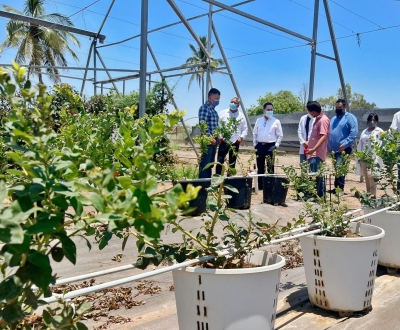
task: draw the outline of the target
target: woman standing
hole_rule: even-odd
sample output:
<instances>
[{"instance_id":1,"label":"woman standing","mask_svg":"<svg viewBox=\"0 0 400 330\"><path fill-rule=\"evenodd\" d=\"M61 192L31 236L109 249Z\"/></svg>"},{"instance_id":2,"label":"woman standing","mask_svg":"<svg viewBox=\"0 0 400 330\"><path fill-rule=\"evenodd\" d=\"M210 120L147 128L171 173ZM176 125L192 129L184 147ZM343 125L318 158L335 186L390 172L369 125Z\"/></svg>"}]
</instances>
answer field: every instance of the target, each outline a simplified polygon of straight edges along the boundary
<instances>
[{"instance_id":1,"label":"woman standing","mask_svg":"<svg viewBox=\"0 0 400 330\"><path fill-rule=\"evenodd\" d=\"M384 131L378 127L379 119L378 115L375 113L369 113L367 120L367 128L362 131L359 142L357 148L357 152L367 151L369 150L372 154L374 161L374 168L382 166L382 159L376 156L375 152L371 149L371 140L378 142L380 141L380 133ZM368 169L367 163L359 159L358 163L360 167L361 173L365 178L366 186L367 193L371 193L372 195L376 197L376 183L374 180L374 170Z\"/></svg>"}]
</instances>

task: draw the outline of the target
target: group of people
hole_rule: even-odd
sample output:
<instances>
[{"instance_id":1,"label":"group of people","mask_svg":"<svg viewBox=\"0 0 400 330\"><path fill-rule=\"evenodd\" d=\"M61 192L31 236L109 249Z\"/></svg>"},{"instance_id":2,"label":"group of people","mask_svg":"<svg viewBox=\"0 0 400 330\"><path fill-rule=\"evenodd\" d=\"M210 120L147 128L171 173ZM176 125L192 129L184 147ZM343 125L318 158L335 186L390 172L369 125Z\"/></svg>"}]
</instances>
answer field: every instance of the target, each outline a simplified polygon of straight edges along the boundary
<instances>
[{"instance_id":1,"label":"group of people","mask_svg":"<svg viewBox=\"0 0 400 330\"><path fill-rule=\"evenodd\" d=\"M298 129L298 136L300 144L300 162L307 161L311 172L317 172L321 163L325 162L327 153L334 153L336 167L343 162L343 154L351 154L358 134L358 122L354 115L346 111L347 105L345 99L337 99L335 106L335 116L330 120L323 112L320 104L316 101L309 101L306 106L308 113L300 118ZM207 164L214 162L218 146L216 173L221 175L222 165L229 153L229 166L234 168L239 147L248 132L247 124L243 113L239 112L240 102L239 97L232 97L228 109L223 110L218 114L215 108L219 105L220 91L213 87L209 92L207 102L199 108L199 122L204 121L207 125L207 134L214 138L207 151L202 154L199 171L199 178L210 178L212 174L212 166L205 168ZM268 102L263 105L263 116L257 119L253 131L253 144L256 151L257 170L259 174L265 173L274 174L274 156L282 141L283 133L280 121L274 117L274 107L272 103ZM361 133L357 149L360 151L371 145L371 135L378 141L382 129L378 126L380 117L375 113L370 113L367 119L367 126ZM214 131L221 121L227 121L232 117L236 118L239 124L235 133L231 137L215 136ZM372 176L365 163L360 163L361 172L366 181L367 191L376 197L376 185ZM328 192L335 193L339 190L344 192L345 176L335 177L334 188ZM317 193L321 198L325 193L325 187L324 176L317 177ZM400 133L400 111L394 115L391 128ZM263 179L260 175L258 179L259 188L263 189ZM377 158L377 162L381 161Z\"/></svg>"}]
</instances>

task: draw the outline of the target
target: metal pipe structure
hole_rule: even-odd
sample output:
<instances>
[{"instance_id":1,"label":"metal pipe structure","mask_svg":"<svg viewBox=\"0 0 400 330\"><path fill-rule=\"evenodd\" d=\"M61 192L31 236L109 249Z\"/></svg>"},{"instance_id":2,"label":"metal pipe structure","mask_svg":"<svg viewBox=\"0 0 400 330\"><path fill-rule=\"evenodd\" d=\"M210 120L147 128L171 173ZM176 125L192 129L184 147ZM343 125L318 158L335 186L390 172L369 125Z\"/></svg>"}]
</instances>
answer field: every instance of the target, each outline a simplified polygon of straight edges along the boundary
<instances>
[{"instance_id":1,"label":"metal pipe structure","mask_svg":"<svg viewBox=\"0 0 400 330\"><path fill-rule=\"evenodd\" d=\"M35 18L8 12L0 10L0 16L8 18L25 22L36 25L65 31L82 35L97 39L101 42L102 44L107 36L85 30L56 23Z\"/></svg>"},{"instance_id":2,"label":"metal pipe structure","mask_svg":"<svg viewBox=\"0 0 400 330\"><path fill-rule=\"evenodd\" d=\"M149 42L148 41L147 45L150 53L155 64L157 68L160 72L159 73L161 77L162 80L165 80L165 76L163 74L160 70L160 66ZM198 159L200 156L190 135L184 122L182 118L181 117L181 122L192 146L195 152ZM171 99L175 109L179 109L172 94L172 92L169 87L167 83L166 86L166 87L169 94L172 95Z\"/></svg>"},{"instance_id":3,"label":"metal pipe structure","mask_svg":"<svg viewBox=\"0 0 400 330\"><path fill-rule=\"evenodd\" d=\"M211 55L212 28L213 21L212 20L212 4L209 5L208 22L208 29L207 46L207 50L210 55ZM203 91L205 100L209 98L205 96L207 95L207 94L210 89L211 77L210 68L211 70L211 59L212 58L208 59L206 75L206 87L204 91Z\"/></svg>"},{"instance_id":4,"label":"metal pipe structure","mask_svg":"<svg viewBox=\"0 0 400 330\"><path fill-rule=\"evenodd\" d=\"M96 40L100 34L103 27L106 21L113 6L115 2L115 0L112 0L112 1L105 16L104 17L104 18L100 27L95 38Z\"/></svg>"},{"instance_id":5,"label":"metal pipe structure","mask_svg":"<svg viewBox=\"0 0 400 330\"><path fill-rule=\"evenodd\" d=\"M244 12L236 9L231 6L212 0L202 0L208 3L212 4L224 9L232 12L249 19L268 26L278 30L296 37L307 41L311 43L313 42L313 39L307 37L295 32L279 26L277 25Z\"/></svg>"},{"instance_id":6,"label":"metal pipe structure","mask_svg":"<svg viewBox=\"0 0 400 330\"><path fill-rule=\"evenodd\" d=\"M96 54L98 57L101 63L106 70L106 73L110 80L112 79L112 78L101 56L100 55L100 54L96 48ZM113 82L111 82L116 91L118 95L120 95L119 91L115 83L115 82L111 81ZM102 86L103 88L103 83ZM101 94L103 94L102 92Z\"/></svg>"},{"instance_id":7,"label":"metal pipe structure","mask_svg":"<svg viewBox=\"0 0 400 330\"><path fill-rule=\"evenodd\" d=\"M323 0L329 29L333 48L335 56L336 63L343 94L346 101L347 107L347 111L350 112L350 106L347 93L344 77L341 64L339 53L338 49L334 30L331 17L328 1L327 0Z\"/></svg>"},{"instance_id":8,"label":"metal pipe structure","mask_svg":"<svg viewBox=\"0 0 400 330\"><path fill-rule=\"evenodd\" d=\"M206 64L202 63L197 63L197 64L178 66L180 67L174 67L166 69L162 69L149 72L146 73L146 75L156 74L159 73L172 71L185 69L189 68L194 67L204 66ZM110 80L98 81L100 83L108 83L114 81L120 81L124 80L133 79L140 77L140 74L135 74L137 75L132 75L115 78L114 78Z\"/></svg>"},{"instance_id":9,"label":"metal pipe structure","mask_svg":"<svg viewBox=\"0 0 400 330\"><path fill-rule=\"evenodd\" d=\"M316 57L318 29L319 7L319 1L321 0L315 0L314 9L313 33L313 42L311 52L310 76L309 83L309 94L308 99L309 101L313 100L314 84L315 77Z\"/></svg>"},{"instance_id":10,"label":"metal pipe structure","mask_svg":"<svg viewBox=\"0 0 400 330\"><path fill-rule=\"evenodd\" d=\"M148 0L141 0L141 26L140 49L140 66L139 97L139 118L144 117L146 110L146 85L147 63L147 44L148 22Z\"/></svg>"},{"instance_id":11,"label":"metal pipe structure","mask_svg":"<svg viewBox=\"0 0 400 330\"><path fill-rule=\"evenodd\" d=\"M210 62L211 58L211 57L209 53L205 47L202 43L197 35L183 14L173 0L167 0L167 1L171 7L175 12L185 26L186 27L201 49L207 57Z\"/></svg>"},{"instance_id":12,"label":"metal pipe structure","mask_svg":"<svg viewBox=\"0 0 400 330\"><path fill-rule=\"evenodd\" d=\"M169 75L164 75L164 78L168 78L181 76L193 74L193 72L184 72L184 73ZM219 67L218 70L215 71L222 74L230 75L230 73L228 72L224 72L219 70L224 70L228 68L226 67Z\"/></svg>"},{"instance_id":13,"label":"metal pipe structure","mask_svg":"<svg viewBox=\"0 0 400 330\"><path fill-rule=\"evenodd\" d=\"M148 31L148 34L152 33L177 25L182 24L182 20L177 22L173 23L156 28ZM97 47L100 48L107 47L123 43L134 39L140 37L140 34L139 34L120 41ZM193 20L210 15L207 13L208 14L203 14L187 18L187 21ZM256 0L248 0L235 4L231 5L231 7L235 7L255 1ZM223 9L217 9L219 10L215 10L211 13L217 13L225 10Z\"/></svg>"},{"instance_id":14,"label":"metal pipe structure","mask_svg":"<svg viewBox=\"0 0 400 330\"><path fill-rule=\"evenodd\" d=\"M253 132L250 120L247 113L238 88L232 72L227 58L223 47L222 46L218 33L215 27L214 22L212 25L212 29L222 56L227 69L230 75L230 78L233 86L235 90L236 96L240 98L240 102L244 116L245 116L248 128L248 130L253 136Z\"/></svg>"},{"instance_id":15,"label":"metal pipe structure","mask_svg":"<svg viewBox=\"0 0 400 330\"><path fill-rule=\"evenodd\" d=\"M69 66L67 67L53 66L51 67L55 69L70 70L77 70L81 71L83 70L94 71L94 70L98 71L102 71L127 72L139 72L139 70L129 69L108 69L85 67L71 67ZM22 67L41 68L48 68L47 66L41 65L30 65L20 64L18 65ZM12 64L6 63L8 64L0 64L0 66L5 67L12 67Z\"/></svg>"},{"instance_id":16,"label":"metal pipe structure","mask_svg":"<svg viewBox=\"0 0 400 330\"><path fill-rule=\"evenodd\" d=\"M94 96L98 95L97 94L97 83L96 85L97 77L97 67L96 58L97 48L96 50L97 43L97 39L94 39L93 46L93 68L94 66L93 78Z\"/></svg>"},{"instance_id":17,"label":"metal pipe structure","mask_svg":"<svg viewBox=\"0 0 400 330\"><path fill-rule=\"evenodd\" d=\"M330 60L336 61L336 59L330 56L325 55L317 52L316 55Z\"/></svg>"},{"instance_id":18,"label":"metal pipe structure","mask_svg":"<svg viewBox=\"0 0 400 330\"><path fill-rule=\"evenodd\" d=\"M80 94L82 97L85 84L88 71L88 67L90 62L90 60L94 45L94 39L91 44L90 46L89 53L87 59L86 66L84 74L84 80L82 82Z\"/></svg>"}]
</instances>

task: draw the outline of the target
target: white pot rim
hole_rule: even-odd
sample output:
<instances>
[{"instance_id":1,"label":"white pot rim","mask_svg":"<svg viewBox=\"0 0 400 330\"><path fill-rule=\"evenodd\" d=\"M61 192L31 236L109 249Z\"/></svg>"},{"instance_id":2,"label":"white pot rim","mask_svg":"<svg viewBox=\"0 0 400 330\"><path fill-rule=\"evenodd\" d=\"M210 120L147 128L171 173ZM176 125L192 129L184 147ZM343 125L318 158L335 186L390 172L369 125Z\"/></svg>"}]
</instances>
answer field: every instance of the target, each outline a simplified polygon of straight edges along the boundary
<instances>
[{"instance_id":1,"label":"white pot rim","mask_svg":"<svg viewBox=\"0 0 400 330\"><path fill-rule=\"evenodd\" d=\"M271 265L262 266L258 267L247 268L227 269L220 269L208 268L194 267L188 266L190 267L179 268L179 270L183 270L187 272L195 273L200 274L233 275L237 275L270 271L281 268L285 265L285 258L279 255L275 254L277 257L277 262Z\"/></svg>"},{"instance_id":2,"label":"white pot rim","mask_svg":"<svg viewBox=\"0 0 400 330\"><path fill-rule=\"evenodd\" d=\"M319 235L310 235L305 237L307 237L320 240L331 241L341 241L345 242L364 241L375 240L381 238L385 235L385 231L381 228L370 224L366 224L362 223L359 225L363 226L367 226L376 228L378 234L369 236L356 237L352 238L338 237L323 236Z\"/></svg>"}]
</instances>

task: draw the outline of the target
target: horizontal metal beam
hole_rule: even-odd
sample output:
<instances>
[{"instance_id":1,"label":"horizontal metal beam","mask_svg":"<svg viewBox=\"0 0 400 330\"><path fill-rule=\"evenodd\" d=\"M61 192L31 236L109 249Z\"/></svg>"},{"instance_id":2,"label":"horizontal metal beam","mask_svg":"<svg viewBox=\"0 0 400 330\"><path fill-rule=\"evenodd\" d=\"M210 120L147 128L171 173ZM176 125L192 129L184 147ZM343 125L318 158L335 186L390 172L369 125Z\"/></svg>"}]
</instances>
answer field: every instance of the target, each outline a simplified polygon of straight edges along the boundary
<instances>
[{"instance_id":1,"label":"horizontal metal beam","mask_svg":"<svg viewBox=\"0 0 400 330\"><path fill-rule=\"evenodd\" d=\"M123 43L137 38L140 37L140 34L133 36L123 40L97 47L97 49L111 46ZM152 33L177 25L182 24L182 21L177 21L177 22L162 26L148 31L148 34ZM187 18L187 21L189 21L203 17L207 16L210 14L208 13L204 14L203 14ZM232 5L231 6L231 7L235 7L255 1L256 0L248 0ZM212 14L217 13L225 10L223 9L219 9L211 12Z\"/></svg>"},{"instance_id":2,"label":"horizontal metal beam","mask_svg":"<svg viewBox=\"0 0 400 330\"><path fill-rule=\"evenodd\" d=\"M93 79L91 78L89 79L77 77L73 76L61 75L52 74L54 73L41 72L41 74L51 76L55 76L64 78L80 80L83 81L81 80L89 81L93 81Z\"/></svg>"},{"instance_id":3,"label":"horizontal metal beam","mask_svg":"<svg viewBox=\"0 0 400 330\"><path fill-rule=\"evenodd\" d=\"M168 78L180 76L193 74L195 72L187 72L183 73L170 75L164 75L164 78ZM228 69L225 67L220 67L216 72L224 74L228 74L230 73L219 71L220 70Z\"/></svg>"},{"instance_id":4,"label":"horizontal metal beam","mask_svg":"<svg viewBox=\"0 0 400 330\"><path fill-rule=\"evenodd\" d=\"M336 61L337 60L333 57L328 56L320 53L316 53L316 55L330 60Z\"/></svg>"},{"instance_id":5,"label":"horizontal metal beam","mask_svg":"<svg viewBox=\"0 0 400 330\"><path fill-rule=\"evenodd\" d=\"M311 43L312 44L314 43L313 39L292 31L272 23L255 16L249 14L242 11L236 9L231 6L212 0L202 0L205 2L212 4L229 11L262 24L273 28L296 37L307 41Z\"/></svg>"},{"instance_id":6,"label":"horizontal metal beam","mask_svg":"<svg viewBox=\"0 0 400 330\"><path fill-rule=\"evenodd\" d=\"M58 66L52 66L52 68L62 70L88 70L95 71L93 70L100 71L107 71L126 72L139 72L139 70L125 69L112 69L96 68L76 67L72 67L66 66L68 67ZM48 68L48 66L32 65L18 64L23 67L40 68ZM0 64L0 67L12 67L12 64L8 63L6 64Z\"/></svg>"},{"instance_id":7,"label":"horizontal metal beam","mask_svg":"<svg viewBox=\"0 0 400 330\"><path fill-rule=\"evenodd\" d=\"M38 26L42 26L55 29L60 30L66 31L98 39L100 43L104 43L106 36L95 32L92 32L81 29L47 21L23 15L16 14L0 10L0 16L8 18L38 25Z\"/></svg>"},{"instance_id":8,"label":"horizontal metal beam","mask_svg":"<svg viewBox=\"0 0 400 330\"><path fill-rule=\"evenodd\" d=\"M197 63L199 64L186 65L164 69L149 72L145 73L148 75L166 72L190 68L202 66L207 66L207 64L205 63ZM116 78L108 80L98 81L95 83L109 83L117 81L121 81L133 79L140 77L140 74L134 74L136 75L132 75L121 77Z\"/></svg>"}]
</instances>

